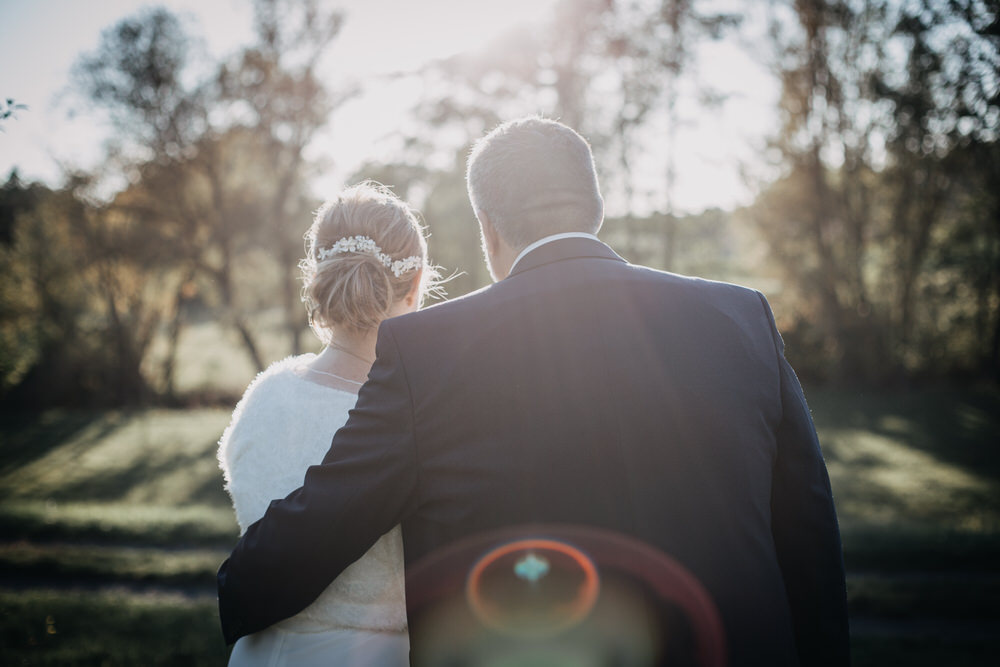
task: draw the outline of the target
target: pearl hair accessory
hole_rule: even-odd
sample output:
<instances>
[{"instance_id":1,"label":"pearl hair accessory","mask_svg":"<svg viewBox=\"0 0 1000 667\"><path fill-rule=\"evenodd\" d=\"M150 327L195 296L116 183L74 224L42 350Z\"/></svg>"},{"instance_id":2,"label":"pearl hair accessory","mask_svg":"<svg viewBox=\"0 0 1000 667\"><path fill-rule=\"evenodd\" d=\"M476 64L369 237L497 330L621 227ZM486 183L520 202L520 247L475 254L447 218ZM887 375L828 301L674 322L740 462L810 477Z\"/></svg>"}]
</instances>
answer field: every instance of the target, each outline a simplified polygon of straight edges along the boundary
<instances>
[{"instance_id":1,"label":"pearl hair accessory","mask_svg":"<svg viewBox=\"0 0 1000 667\"><path fill-rule=\"evenodd\" d=\"M412 256L399 260L394 260L388 255L382 252L381 248L369 237L360 235L339 239L331 247L319 249L317 253L319 261L323 261L337 254L352 252L372 255L398 278L404 273L419 268L424 264L421 256Z\"/></svg>"}]
</instances>

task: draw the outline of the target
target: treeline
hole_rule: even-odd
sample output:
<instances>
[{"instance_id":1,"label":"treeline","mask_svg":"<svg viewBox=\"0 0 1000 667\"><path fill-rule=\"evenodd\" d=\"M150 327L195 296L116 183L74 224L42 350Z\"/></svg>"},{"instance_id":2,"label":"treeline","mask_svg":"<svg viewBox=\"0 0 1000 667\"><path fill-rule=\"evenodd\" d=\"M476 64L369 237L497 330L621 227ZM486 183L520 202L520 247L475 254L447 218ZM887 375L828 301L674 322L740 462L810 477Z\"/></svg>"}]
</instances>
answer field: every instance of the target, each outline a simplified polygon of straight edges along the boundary
<instances>
[{"instance_id":1,"label":"treeline","mask_svg":"<svg viewBox=\"0 0 1000 667\"><path fill-rule=\"evenodd\" d=\"M658 213L609 217L601 234L631 262L755 286L769 294L796 368L811 381L882 384L939 378L998 379L1000 372L1000 25L996 9L978 1L774 1L755 14L716 13L694 0L569 0L559 3L549 23L531 32L521 30L482 48L405 74L423 82L423 96L398 134L394 161L367 165L355 176L385 181L420 208L431 231L432 259L458 274L448 288L456 296L488 282L462 176L469 143L502 119L534 112L562 119L592 139L605 193L629 209L652 196ZM279 313L286 352L299 353L307 339L295 272L309 215L319 203L307 191L308 176L325 165L308 160L309 143L336 118L335 109L364 89L357 81L327 82L316 71L346 19L315 0L257 0L254 43L218 64L193 56L192 40L175 16L162 9L146 11L107 30L97 51L81 56L74 73L73 88L113 123L116 137L100 170L70 174L61 188L22 182L12 173L0 190L0 391L7 404L128 403L177 400L178 343L195 317L223 322L255 368L269 363L252 320L263 309ZM698 74L702 46L720 40L750 42L780 83L779 130L764 149L772 174L750 207L683 217L674 211L683 103L696 95L707 114L725 98ZM651 153L661 160L662 186L652 194L635 191L636 169L647 169ZM154 340L165 350L150 363Z\"/></svg>"}]
</instances>

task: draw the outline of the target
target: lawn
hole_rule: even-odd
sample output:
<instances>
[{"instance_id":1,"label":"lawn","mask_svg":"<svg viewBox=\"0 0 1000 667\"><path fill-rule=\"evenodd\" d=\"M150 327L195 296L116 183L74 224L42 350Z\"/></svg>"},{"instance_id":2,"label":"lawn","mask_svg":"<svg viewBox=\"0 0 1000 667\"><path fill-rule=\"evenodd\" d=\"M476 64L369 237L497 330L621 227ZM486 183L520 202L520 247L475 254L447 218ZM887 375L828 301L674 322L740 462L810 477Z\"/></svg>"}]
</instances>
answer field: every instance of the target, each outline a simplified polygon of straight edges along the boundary
<instances>
[{"instance_id":1,"label":"lawn","mask_svg":"<svg viewBox=\"0 0 1000 667\"><path fill-rule=\"evenodd\" d=\"M215 458L215 444L230 417L228 409L205 409L89 412L50 411L39 415L0 414L0 665L224 665L228 654L218 632L214 598L214 572L238 534ZM808 392L830 471L844 536L856 665L993 665L1000 645L1000 613L993 602L1000 598L1000 397L995 391L928 389L903 393Z\"/></svg>"}]
</instances>

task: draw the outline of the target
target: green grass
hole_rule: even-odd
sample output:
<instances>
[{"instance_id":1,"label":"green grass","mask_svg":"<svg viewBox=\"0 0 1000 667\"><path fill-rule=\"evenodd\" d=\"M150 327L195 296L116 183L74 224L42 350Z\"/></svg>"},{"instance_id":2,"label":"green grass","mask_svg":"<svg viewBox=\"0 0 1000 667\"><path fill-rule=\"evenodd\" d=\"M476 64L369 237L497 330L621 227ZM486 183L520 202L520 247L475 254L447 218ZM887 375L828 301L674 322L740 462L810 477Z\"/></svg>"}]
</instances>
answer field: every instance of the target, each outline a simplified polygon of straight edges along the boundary
<instances>
[{"instance_id":1,"label":"green grass","mask_svg":"<svg viewBox=\"0 0 1000 667\"><path fill-rule=\"evenodd\" d=\"M148 547L120 547L88 544L15 542L0 545L0 574L8 573L26 578L42 578L60 582L81 582L149 583L158 585L196 587L210 591L215 584L215 576L220 563L228 556L228 549L160 549Z\"/></svg>"},{"instance_id":2,"label":"green grass","mask_svg":"<svg viewBox=\"0 0 1000 667\"><path fill-rule=\"evenodd\" d=\"M183 507L193 505L227 506L228 500L222 488L220 471L214 455L218 440L229 420L229 411L224 409L197 409L182 411L156 410L137 412L80 413L56 411L46 413L36 420L23 417L8 417L0 427L4 431L3 461L0 465L0 494L6 501L41 500L59 503L114 503L138 506Z\"/></svg>"},{"instance_id":3,"label":"green grass","mask_svg":"<svg viewBox=\"0 0 1000 667\"><path fill-rule=\"evenodd\" d=\"M220 635L214 592L215 572L239 533L215 457L216 443L229 419L229 409L196 410L86 413L53 411L32 417L5 415L0 422L0 531L0 577L15 589L0 592L0 665L226 665L228 652ZM196 592L196 597L121 589L125 586Z\"/></svg>"},{"instance_id":4,"label":"green grass","mask_svg":"<svg viewBox=\"0 0 1000 667\"><path fill-rule=\"evenodd\" d=\"M97 503L85 502L32 500L0 502L0 533L8 540L54 540L97 541L113 544L145 544L157 546L221 546L234 544L239 532L230 506L208 505L203 504L182 506L160 505L144 505L122 502Z\"/></svg>"},{"instance_id":5,"label":"green grass","mask_svg":"<svg viewBox=\"0 0 1000 667\"><path fill-rule=\"evenodd\" d=\"M946 524L936 526L921 525L915 528L902 520L898 525L860 525L853 523L841 527L845 564L848 570L925 571L935 572L957 570L1000 571L1000 534L993 532L959 530Z\"/></svg>"},{"instance_id":6,"label":"green grass","mask_svg":"<svg viewBox=\"0 0 1000 667\"><path fill-rule=\"evenodd\" d=\"M0 466L0 531L7 540L86 540L117 544L225 546L234 543L238 530L215 456L217 442L231 415L227 409L198 409L182 411L159 410L92 413L52 411L33 418L6 415L0 425L3 435Z\"/></svg>"},{"instance_id":7,"label":"green grass","mask_svg":"<svg viewBox=\"0 0 1000 667\"><path fill-rule=\"evenodd\" d=\"M893 667L897 666L916 667L991 667L997 663L997 640L980 639L958 642L937 638L906 637L901 638L865 637L852 639L851 654L853 667Z\"/></svg>"},{"instance_id":8,"label":"green grass","mask_svg":"<svg viewBox=\"0 0 1000 667\"><path fill-rule=\"evenodd\" d=\"M120 592L73 592L34 590L0 594L0 664L49 666L100 665L169 665L222 666L228 661L228 651L218 630L216 603L210 599L190 599L175 595L149 595Z\"/></svg>"},{"instance_id":9,"label":"green grass","mask_svg":"<svg viewBox=\"0 0 1000 667\"><path fill-rule=\"evenodd\" d=\"M853 616L891 620L914 619L996 621L1000 629L1000 610L995 603L1000 597L1000 574L976 572L951 572L929 577L926 573L893 576L885 573L849 574L847 583L849 607Z\"/></svg>"},{"instance_id":10,"label":"green grass","mask_svg":"<svg viewBox=\"0 0 1000 667\"><path fill-rule=\"evenodd\" d=\"M229 420L229 408L90 412L52 411L37 415L0 415L0 664L53 665L225 665L214 600L214 574L238 533L215 457L216 443ZM941 390L863 394L838 391L807 391L828 465L842 527L851 613L864 629L851 640L855 665L993 665L1000 642L983 635L982 627L1000 626L1000 614L992 603L1000 597L1000 398L995 390ZM247 369L245 376L225 378L238 392L253 373Z\"/></svg>"},{"instance_id":11,"label":"green grass","mask_svg":"<svg viewBox=\"0 0 1000 667\"><path fill-rule=\"evenodd\" d=\"M197 394L239 396L257 372L235 331L213 320L186 325L179 340L175 374L175 389L180 394ZM262 311L250 319L248 326L253 331L262 359L275 361L286 356L291 348L284 327L284 316L280 307ZM161 337L155 339L144 368L148 377L154 378L154 383L159 384L159 370L167 350L166 341ZM318 352L322 347L311 333L307 332L300 337L305 352Z\"/></svg>"},{"instance_id":12,"label":"green grass","mask_svg":"<svg viewBox=\"0 0 1000 667\"><path fill-rule=\"evenodd\" d=\"M841 523L846 529L877 528L958 532L972 534L1000 534L1000 396L996 390L958 392L943 389L901 393L875 394L822 391L808 393L830 473Z\"/></svg>"}]
</instances>

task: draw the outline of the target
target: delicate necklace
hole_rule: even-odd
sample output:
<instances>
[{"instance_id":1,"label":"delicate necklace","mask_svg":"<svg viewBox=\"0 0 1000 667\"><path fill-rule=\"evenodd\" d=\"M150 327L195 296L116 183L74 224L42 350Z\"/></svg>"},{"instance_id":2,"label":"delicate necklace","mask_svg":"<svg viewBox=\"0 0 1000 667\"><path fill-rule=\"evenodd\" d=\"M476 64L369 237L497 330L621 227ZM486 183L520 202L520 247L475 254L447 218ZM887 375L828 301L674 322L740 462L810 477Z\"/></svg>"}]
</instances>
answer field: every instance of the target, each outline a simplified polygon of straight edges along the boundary
<instances>
[{"instance_id":1,"label":"delicate necklace","mask_svg":"<svg viewBox=\"0 0 1000 667\"><path fill-rule=\"evenodd\" d=\"M307 368L308 371L329 376L330 376L343 381L361 386L364 382L355 381L332 373L319 370L312 368Z\"/></svg>"},{"instance_id":2,"label":"delicate necklace","mask_svg":"<svg viewBox=\"0 0 1000 667\"><path fill-rule=\"evenodd\" d=\"M340 345L331 342L326 345L349 355L368 364L373 364L375 359L367 359L345 348Z\"/></svg>"}]
</instances>

